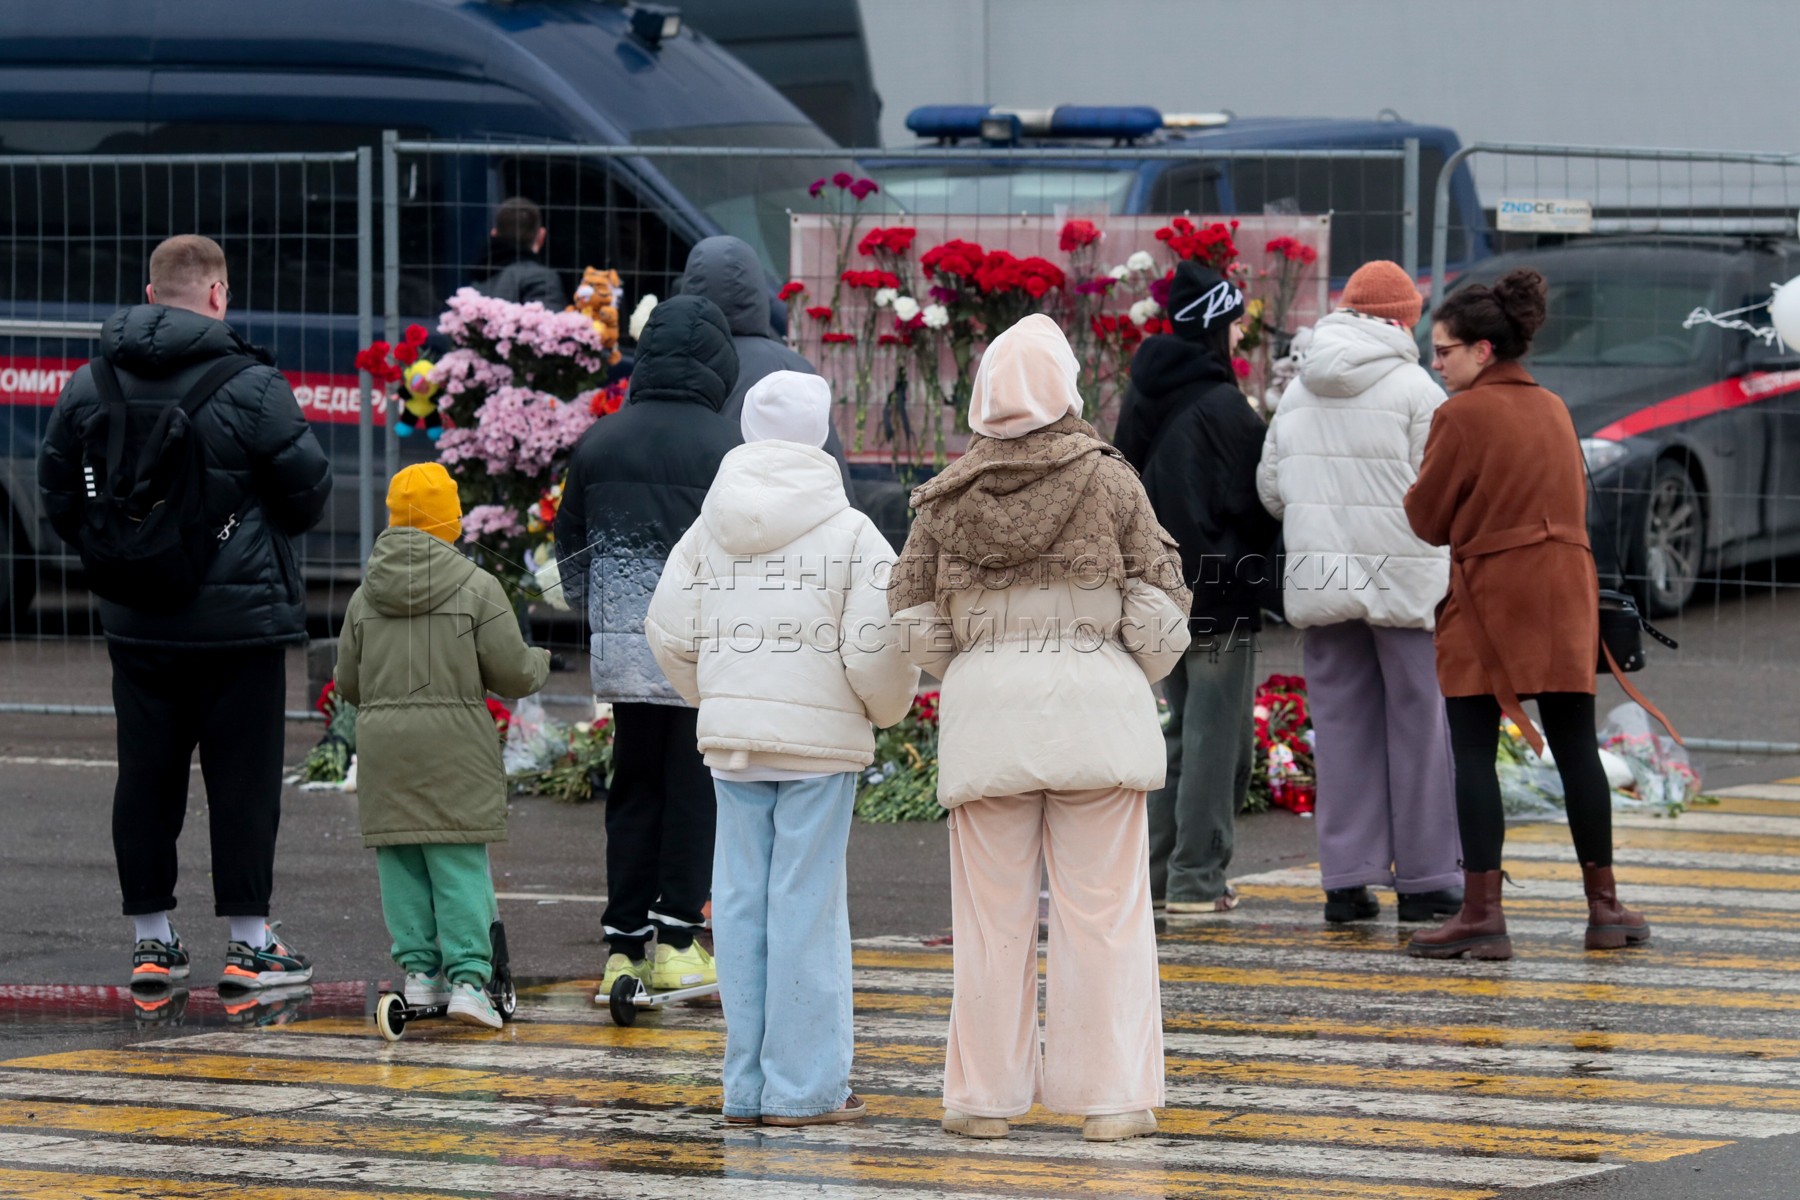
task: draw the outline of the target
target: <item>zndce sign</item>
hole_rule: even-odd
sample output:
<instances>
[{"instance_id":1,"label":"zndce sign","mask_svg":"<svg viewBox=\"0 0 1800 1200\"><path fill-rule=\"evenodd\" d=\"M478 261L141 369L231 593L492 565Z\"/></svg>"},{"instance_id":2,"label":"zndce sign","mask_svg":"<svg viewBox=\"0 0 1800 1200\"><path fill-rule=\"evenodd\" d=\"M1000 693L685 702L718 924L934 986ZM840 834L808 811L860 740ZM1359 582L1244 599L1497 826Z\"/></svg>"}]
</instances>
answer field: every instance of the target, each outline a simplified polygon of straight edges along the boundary
<instances>
[{"instance_id":1,"label":"zndce sign","mask_svg":"<svg viewBox=\"0 0 1800 1200\"><path fill-rule=\"evenodd\" d=\"M1594 222L1592 203L1586 200L1502 198L1496 207L1497 227L1501 232L1528 232L1574 234L1585 234L1593 232Z\"/></svg>"}]
</instances>

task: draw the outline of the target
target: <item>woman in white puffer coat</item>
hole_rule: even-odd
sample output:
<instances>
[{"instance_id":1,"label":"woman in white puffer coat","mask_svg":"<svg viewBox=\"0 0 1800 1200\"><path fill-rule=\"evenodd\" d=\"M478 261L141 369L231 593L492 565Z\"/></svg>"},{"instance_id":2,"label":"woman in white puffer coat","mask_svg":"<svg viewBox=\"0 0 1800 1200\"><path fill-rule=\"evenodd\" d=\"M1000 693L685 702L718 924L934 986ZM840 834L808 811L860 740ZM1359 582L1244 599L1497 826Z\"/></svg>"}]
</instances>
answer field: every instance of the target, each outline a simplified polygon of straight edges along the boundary
<instances>
[{"instance_id":1,"label":"woman in white puffer coat","mask_svg":"<svg viewBox=\"0 0 1800 1200\"><path fill-rule=\"evenodd\" d=\"M1328 923L1373 919L1380 907L1368 886L1392 886L1398 893L1402 921L1430 921L1460 910L1458 838L1445 707L1437 682L1432 627L1449 582L1447 553L1412 534L1403 497L1417 476L1431 419L1446 395L1421 365L1411 331L1423 302L1409 275L1395 263L1377 260L1360 268L1349 280L1340 310L1319 321L1294 382L1286 389L1270 426L1257 476L1263 505L1283 522L1286 556L1283 593L1286 619L1305 632L1305 674L1314 727L1319 851Z\"/></svg>"},{"instance_id":2,"label":"woman in white puffer coat","mask_svg":"<svg viewBox=\"0 0 1800 1200\"><path fill-rule=\"evenodd\" d=\"M698 707L697 744L713 777L718 806L713 877L714 926L727 1031L723 1108L728 1124L802 1125L859 1119L866 1109L848 1085L853 1048L851 966L845 861L857 776L874 759L872 725L891 726L910 710L919 676L890 633L886 592L895 553L869 519L848 504L838 463L824 451L831 401L829 384L817 375L778 370L747 393L740 421L746 443L725 455L696 522L671 552L644 623L652 654L683 699Z\"/></svg>"}]
</instances>

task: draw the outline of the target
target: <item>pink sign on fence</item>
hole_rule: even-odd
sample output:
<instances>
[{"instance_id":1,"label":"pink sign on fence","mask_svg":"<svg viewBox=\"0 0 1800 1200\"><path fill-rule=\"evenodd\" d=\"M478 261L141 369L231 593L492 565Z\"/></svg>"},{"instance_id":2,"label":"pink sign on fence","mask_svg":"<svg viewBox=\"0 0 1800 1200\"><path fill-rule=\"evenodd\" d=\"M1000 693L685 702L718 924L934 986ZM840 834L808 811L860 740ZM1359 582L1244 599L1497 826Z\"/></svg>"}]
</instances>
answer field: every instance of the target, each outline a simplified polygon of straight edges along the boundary
<instances>
[{"instance_id":1,"label":"pink sign on fence","mask_svg":"<svg viewBox=\"0 0 1800 1200\"><path fill-rule=\"evenodd\" d=\"M846 195L838 213L793 214L788 302L790 342L833 382L840 434L852 459L924 465L946 461L967 446L967 393L988 338L1032 312L1045 312L1063 325L1081 365L1080 383L1090 421L1109 435L1127 382L1130 358L1143 337L1166 332L1167 279L1180 259L1197 259L1226 272L1245 289L1250 306L1240 368L1247 394L1258 396L1292 334L1329 311L1329 217L1289 215L1218 217L1102 216L1097 217L906 215L868 212Z\"/></svg>"}]
</instances>

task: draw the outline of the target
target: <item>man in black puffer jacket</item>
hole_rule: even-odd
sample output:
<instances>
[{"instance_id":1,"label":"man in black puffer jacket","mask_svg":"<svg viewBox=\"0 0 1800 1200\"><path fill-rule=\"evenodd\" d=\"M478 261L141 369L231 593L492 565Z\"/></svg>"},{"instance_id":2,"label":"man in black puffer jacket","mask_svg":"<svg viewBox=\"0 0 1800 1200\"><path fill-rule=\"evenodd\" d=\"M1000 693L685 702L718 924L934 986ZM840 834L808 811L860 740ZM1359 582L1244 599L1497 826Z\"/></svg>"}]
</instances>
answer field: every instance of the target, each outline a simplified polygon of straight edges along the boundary
<instances>
[{"instance_id":1,"label":"man in black puffer jacket","mask_svg":"<svg viewBox=\"0 0 1800 1200\"><path fill-rule=\"evenodd\" d=\"M193 430L204 450L208 493L244 497L239 523L218 549L197 596L175 611L151 611L103 600L99 609L113 665L119 766L113 813L113 836L126 914L138 924L132 984L165 984L188 975L189 955L168 925L167 912L176 906L177 840L185 815L192 755L198 746L207 790L216 914L232 920L222 985L252 988L310 978L308 961L271 937L267 928L285 741L286 647L305 643L305 592L290 539L312 527L322 514L332 486L330 465L283 376L224 322L230 294L223 251L208 238L183 236L167 240L151 255L148 303L118 311L103 326L100 351L115 369L127 404L172 404L224 356L249 355L258 362L229 379L194 416ZM83 435L105 419L107 410L88 366L73 375L51 417L37 466L46 510L60 535L72 541L83 517Z\"/></svg>"},{"instance_id":2,"label":"man in black puffer jacket","mask_svg":"<svg viewBox=\"0 0 1800 1200\"><path fill-rule=\"evenodd\" d=\"M1152 899L1172 917L1231 911L1237 901L1224 876L1232 855L1234 818L1247 793L1252 759L1255 633L1261 629L1260 593L1263 580L1277 569L1272 555L1280 525L1262 508L1254 480L1267 427L1238 388L1231 360L1244 305L1240 288L1200 263L1185 261L1177 267L1168 305L1174 333L1146 338L1133 357L1129 390L1123 404L1114 442L1140 474L1159 521L1178 541L1185 577L1193 590L1190 649L1163 685L1172 712L1167 732L1168 768L1165 786L1149 796Z\"/></svg>"},{"instance_id":3,"label":"man in black puffer jacket","mask_svg":"<svg viewBox=\"0 0 1800 1200\"><path fill-rule=\"evenodd\" d=\"M593 692L613 705L614 773L606 808L608 905L601 917L610 952L599 997L603 1002L617 978L629 972L660 988L715 982L712 960L694 939L710 889L715 803L711 776L697 748L697 710L688 707L655 663L643 625L668 554L695 520L724 456L742 441L739 426L720 415L738 377L738 359L726 319L714 302L685 294L657 305L642 334L625 406L587 430L573 452L554 529L563 589L570 606L589 615ZM646 959L646 944L654 932L658 946L654 964Z\"/></svg>"}]
</instances>

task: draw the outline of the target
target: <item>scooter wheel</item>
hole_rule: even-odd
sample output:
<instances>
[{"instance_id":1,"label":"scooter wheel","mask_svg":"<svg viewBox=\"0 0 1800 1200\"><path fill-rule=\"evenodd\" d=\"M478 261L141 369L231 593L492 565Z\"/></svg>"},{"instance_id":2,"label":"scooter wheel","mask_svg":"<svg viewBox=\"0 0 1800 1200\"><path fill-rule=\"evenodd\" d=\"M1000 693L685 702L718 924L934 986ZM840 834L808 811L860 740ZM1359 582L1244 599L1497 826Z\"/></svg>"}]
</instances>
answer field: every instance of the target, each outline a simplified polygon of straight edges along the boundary
<instances>
[{"instance_id":1,"label":"scooter wheel","mask_svg":"<svg viewBox=\"0 0 1800 1200\"><path fill-rule=\"evenodd\" d=\"M622 1027L629 1027L635 1024L638 1014L637 1007L634 1001L642 982L632 975L624 975L616 981L609 994L609 1009L615 1025Z\"/></svg>"},{"instance_id":2,"label":"scooter wheel","mask_svg":"<svg viewBox=\"0 0 1800 1200\"><path fill-rule=\"evenodd\" d=\"M512 1021L518 1007L516 988L509 976L498 981L494 1000L497 1011L504 1020Z\"/></svg>"},{"instance_id":3,"label":"scooter wheel","mask_svg":"<svg viewBox=\"0 0 1800 1200\"><path fill-rule=\"evenodd\" d=\"M385 993L380 996L376 1008L375 1019L378 1030L383 1038L390 1042L398 1042L404 1035L407 1022L404 997L396 993Z\"/></svg>"}]
</instances>

